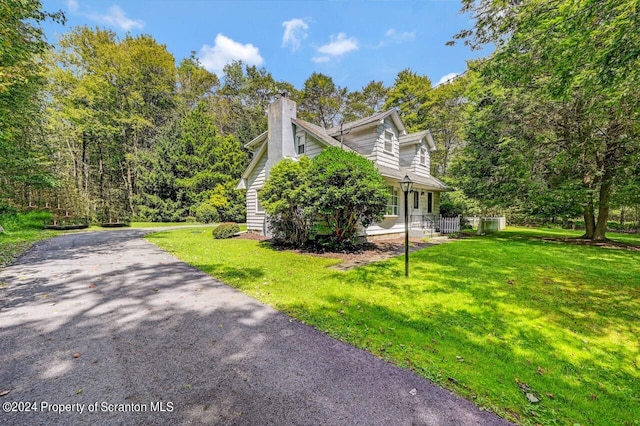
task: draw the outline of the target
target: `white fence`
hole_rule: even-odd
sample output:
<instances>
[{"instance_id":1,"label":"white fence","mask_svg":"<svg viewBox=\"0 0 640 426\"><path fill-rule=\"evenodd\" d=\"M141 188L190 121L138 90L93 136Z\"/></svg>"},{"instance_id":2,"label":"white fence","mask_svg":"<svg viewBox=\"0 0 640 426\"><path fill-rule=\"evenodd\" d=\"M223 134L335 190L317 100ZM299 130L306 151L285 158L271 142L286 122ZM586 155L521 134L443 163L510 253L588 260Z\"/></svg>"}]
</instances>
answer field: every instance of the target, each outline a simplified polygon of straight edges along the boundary
<instances>
[{"instance_id":1,"label":"white fence","mask_svg":"<svg viewBox=\"0 0 640 426\"><path fill-rule=\"evenodd\" d=\"M503 215L502 217L470 217L464 218L469 222L471 226L478 229L478 233L495 232L505 229L506 225L506 219Z\"/></svg>"},{"instance_id":2,"label":"white fence","mask_svg":"<svg viewBox=\"0 0 640 426\"><path fill-rule=\"evenodd\" d=\"M440 216L440 233L445 234L460 232L460 216L454 217L444 217Z\"/></svg>"}]
</instances>

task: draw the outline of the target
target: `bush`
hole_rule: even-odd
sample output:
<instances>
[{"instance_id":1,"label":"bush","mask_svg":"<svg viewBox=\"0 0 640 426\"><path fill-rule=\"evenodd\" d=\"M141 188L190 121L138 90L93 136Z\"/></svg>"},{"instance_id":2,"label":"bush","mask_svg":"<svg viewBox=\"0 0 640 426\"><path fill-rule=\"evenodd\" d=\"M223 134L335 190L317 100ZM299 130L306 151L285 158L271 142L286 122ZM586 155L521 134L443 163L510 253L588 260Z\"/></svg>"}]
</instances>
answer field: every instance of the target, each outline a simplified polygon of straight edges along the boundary
<instances>
[{"instance_id":1,"label":"bush","mask_svg":"<svg viewBox=\"0 0 640 426\"><path fill-rule=\"evenodd\" d=\"M240 232L240 228L237 223L229 222L225 222L216 227L212 232L214 239L226 239L231 237L239 232Z\"/></svg>"},{"instance_id":2,"label":"bush","mask_svg":"<svg viewBox=\"0 0 640 426\"><path fill-rule=\"evenodd\" d=\"M258 196L268 216L268 224L274 241L278 243L296 246L301 246L307 243L311 227L310 214L305 210L304 195L308 190L309 178L309 170L311 166L311 162L306 156L297 161L290 159L283 159L272 168L263 188L258 192Z\"/></svg>"},{"instance_id":3,"label":"bush","mask_svg":"<svg viewBox=\"0 0 640 426\"><path fill-rule=\"evenodd\" d=\"M203 202L205 203L200 204L196 210L196 218L198 222L205 223L209 223L218 222L220 218L217 210L207 202Z\"/></svg>"},{"instance_id":4,"label":"bush","mask_svg":"<svg viewBox=\"0 0 640 426\"><path fill-rule=\"evenodd\" d=\"M352 248L360 243L359 230L382 218L386 207L388 195L384 179L375 168L373 162L355 153L342 150L338 148L328 148L312 160L302 156L298 161L284 159L272 168L263 188L259 191L258 196L268 216L268 222L274 241L285 245L304 246L314 239L314 244L328 250L341 250L345 248Z\"/></svg>"},{"instance_id":5,"label":"bush","mask_svg":"<svg viewBox=\"0 0 640 426\"><path fill-rule=\"evenodd\" d=\"M320 243L331 249L349 248L358 245L360 229L366 227L382 218L387 204L388 194L385 182L371 161L355 153L331 147L325 150L313 159L309 173L309 186L305 196L305 202L315 219L320 219L329 229L330 233L319 236Z\"/></svg>"},{"instance_id":6,"label":"bush","mask_svg":"<svg viewBox=\"0 0 640 426\"><path fill-rule=\"evenodd\" d=\"M0 201L0 215L14 215L18 213L18 210L13 206L2 201Z\"/></svg>"}]
</instances>

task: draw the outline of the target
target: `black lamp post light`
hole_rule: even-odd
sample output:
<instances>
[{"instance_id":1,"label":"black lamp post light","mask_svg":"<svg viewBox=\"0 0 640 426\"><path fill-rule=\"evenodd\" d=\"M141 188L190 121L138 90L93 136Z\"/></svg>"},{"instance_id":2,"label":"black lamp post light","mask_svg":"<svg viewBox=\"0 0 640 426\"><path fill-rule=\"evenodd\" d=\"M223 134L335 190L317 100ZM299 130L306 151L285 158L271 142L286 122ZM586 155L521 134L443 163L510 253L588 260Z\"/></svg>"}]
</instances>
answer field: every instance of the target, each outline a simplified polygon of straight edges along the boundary
<instances>
[{"instance_id":1,"label":"black lamp post light","mask_svg":"<svg viewBox=\"0 0 640 426\"><path fill-rule=\"evenodd\" d=\"M405 277L409 277L409 233L408 222L409 218L408 211L408 193L412 190L413 181L407 175L399 182L404 195L404 204L405 234L405 240L404 244L405 254Z\"/></svg>"}]
</instances>

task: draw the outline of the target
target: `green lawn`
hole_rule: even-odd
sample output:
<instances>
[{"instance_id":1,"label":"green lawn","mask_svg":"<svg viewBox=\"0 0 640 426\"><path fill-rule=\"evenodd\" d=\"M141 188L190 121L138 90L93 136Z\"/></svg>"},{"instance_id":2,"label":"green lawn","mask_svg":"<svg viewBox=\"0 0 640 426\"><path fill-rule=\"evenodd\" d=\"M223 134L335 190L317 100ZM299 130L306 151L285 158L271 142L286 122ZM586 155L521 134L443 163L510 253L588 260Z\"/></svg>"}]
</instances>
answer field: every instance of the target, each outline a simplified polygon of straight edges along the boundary
<instances>
[{"instance_id":1,"label":"green lawn","mask_svg":"<svg viewBox=\"0 0 640 426\"><path fill-rule=\"evenodd\" d=\"M405 280L402 256L346 272L329 268L339 261L271 249L268 244L247 240L214 240L208 233L196 234L183 230L151 234L148 239L209 274L325 332L430 379L504 417L523 424L639 425L640 413L640 251L594 247L544 240L539 237L566 237L580 232L515 228L493 236L464 239L415 252L411 256L411 277ZM638 236L620 236L626 243L640 243ZM535 404L526 399L526 392L540 400Z\"/></svg>"},{"instance_id":2,"label":"green lawn","mask_svg":"<svg viewBox=\"0 0 640 426\"><path fill-rule=\"evenodd\" d=\"M43 230L43 222L51 218L51 214L46 212L34 212L36 211L14 215L0 215L0 224L4 229L4 233L0 233L0 267L6 266L31 247L34 242L47 238L55 234L55 232Z\"/></svg>"}]
</instances>

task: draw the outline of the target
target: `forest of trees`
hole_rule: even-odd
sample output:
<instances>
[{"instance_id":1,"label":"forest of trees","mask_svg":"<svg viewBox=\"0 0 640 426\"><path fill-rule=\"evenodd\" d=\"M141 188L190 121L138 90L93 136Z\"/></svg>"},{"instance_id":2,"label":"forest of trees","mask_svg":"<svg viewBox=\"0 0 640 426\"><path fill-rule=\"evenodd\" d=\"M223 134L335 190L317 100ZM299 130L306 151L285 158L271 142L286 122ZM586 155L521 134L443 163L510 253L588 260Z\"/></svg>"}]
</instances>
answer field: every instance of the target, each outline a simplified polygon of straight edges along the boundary
<instances>
[{"instance_id":1,"label":"forest of trees","mask_svg":"<svg viewBox=\"0 0 640 426\"><path fill-rule=\"evenodd\" d=\"M6 0L0 4L3 42L0 48L0 212L31 207L49 208L58 216L87 217L103 223L132 219L159 221L244 221L244 193L234 189L250 158L242 146L266 129L266 107L282 91L298 103L299 117L327 128L391 108L397 108L410 131L431 129L438 148L432 159L432 173L458 190L443 197L443 211L470 213L500 211L520 220L555 221L584 220L586 238L603 239L613 210L621 222L640 222L640 32L640 14L631 1L574 1L552 9L530 2L463 1L476 26L453 37L475 47L491 43L497 48L490 57L469 63L469 69L455 80L435 87L428 77L404 68L389 87L376 80L355 91L339 86L329 76L314 72L299 89L287 82L277 82L266 69L235 62L227 65L221 78L203 68L195 54L177 64L173 55L148 35L119 37L107 29L80 27L69 29L54 46L47 43L39 23L47 19L65 21L61 13L45 13L37 0Z\"/></svg>"}]
</instances>

